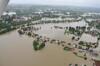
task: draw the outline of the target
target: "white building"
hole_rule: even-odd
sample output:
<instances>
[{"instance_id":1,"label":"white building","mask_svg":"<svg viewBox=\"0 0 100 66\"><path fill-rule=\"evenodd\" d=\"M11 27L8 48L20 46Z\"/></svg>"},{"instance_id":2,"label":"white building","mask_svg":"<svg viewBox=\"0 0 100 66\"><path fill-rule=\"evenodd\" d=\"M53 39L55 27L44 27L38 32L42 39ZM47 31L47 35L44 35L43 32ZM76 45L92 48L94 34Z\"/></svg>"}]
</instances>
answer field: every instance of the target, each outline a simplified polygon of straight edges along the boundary
<instances>
[{"instance_id":1,"label":"white building","mask_svg":"<svg viewBox=\"0 0 100 66\"><path fill-rule=\"evenodd\" d=\"M41 21L62 21L71 20L75 20L75 18L63 18L63 20L60 16L59 18L42 18Z\"/></svg>"},{"instance_id":2,"label":"white building","mask_svg":"<svg viewBox=\"0 0 100 66\"><path fill-rule=\"evenodd\" d=\"M3 15L7 15L11 16L16 15L16 12L4 12Z\"/></svg>"}]
</instances>

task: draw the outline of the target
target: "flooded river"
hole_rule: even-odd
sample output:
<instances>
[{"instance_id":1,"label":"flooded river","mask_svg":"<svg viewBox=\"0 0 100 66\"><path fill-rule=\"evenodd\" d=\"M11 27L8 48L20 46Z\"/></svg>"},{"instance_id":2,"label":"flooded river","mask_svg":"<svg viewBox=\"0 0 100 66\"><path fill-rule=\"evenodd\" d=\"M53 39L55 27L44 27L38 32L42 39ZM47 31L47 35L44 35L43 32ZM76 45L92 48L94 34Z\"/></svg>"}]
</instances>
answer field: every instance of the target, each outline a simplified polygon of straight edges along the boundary
<instances>
[{"instance_id":1,"label":"flooded river","mask_svg":"<svg viewBox=\"0 0 100 66\"><path fill-rule=\"evenodd\" d=\"M67 65L71 63L74 64L87 64L91 66L92 66L90 62L75 56L72 52L64 51L62 46L59 46L55 44L47 44L45 48L43 50L37 51L37 52L33 50L33 44L32 46L33 38L26 36L25 35L21 36L17 33L17 30L16 30L11 32L0 36L0 66L69 66ZM65 31L58 29L55 34L55 30L54 32L49 31L52 29L46 29L46 27L44 27L42 31L42 28L39 32L38 30L38 34L46 36L53 38L56 38L54 39L58 38L58 40L62 40L63 39L67 41L71 41L65 37L63 32ZM45 29L46 31L43 30ZM45 24L44 26L46 26Z\"/></svg>"}]
</instances>

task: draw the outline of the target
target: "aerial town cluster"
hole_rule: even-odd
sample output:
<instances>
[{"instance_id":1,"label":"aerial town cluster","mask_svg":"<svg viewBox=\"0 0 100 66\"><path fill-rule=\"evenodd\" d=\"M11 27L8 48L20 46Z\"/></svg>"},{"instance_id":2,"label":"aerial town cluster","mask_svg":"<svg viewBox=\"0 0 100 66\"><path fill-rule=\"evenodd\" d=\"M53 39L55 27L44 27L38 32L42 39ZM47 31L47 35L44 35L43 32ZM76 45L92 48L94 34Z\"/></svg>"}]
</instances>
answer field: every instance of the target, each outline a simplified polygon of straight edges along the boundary
<instances>
[{"instance_id":1,"label":"aerial town cluster","mask_svg":"<svg viewBox=\"0 0 100 66\"><path fill-rule=\"evenodd\" d=\"M35 52L37 52L43 50L50 44L52 45L52 44L56 45L61 46L64 51L67 51L64 53L71 52L72 55L73 53L75 57L81 58L83 63L81 66L94 66L97 64L98 66L98 61L100 61L100 14L98 11L92 10L86 10L85 7L83 11L80 7L80 9L77 9L77 7L67 7L45 6L29 6L23 7L25 6L19 6L21 7L14 5L16 6L9 6L5 12L2 15L0 19L0 33L1 35L10 32L17 30L17 33L21 36L27 36L33 39L32 45ZM70 66L72 66L74 61L73 62L68 64ZM78 63L75 63L75 66L78 66ZM90 62L90 64L89 64L85 62ZM74 9L71 9L72 8ZM78 10L75 10L76 9ZM70 53L69 54L70 56Z\"/></svg>"}]
</instances>

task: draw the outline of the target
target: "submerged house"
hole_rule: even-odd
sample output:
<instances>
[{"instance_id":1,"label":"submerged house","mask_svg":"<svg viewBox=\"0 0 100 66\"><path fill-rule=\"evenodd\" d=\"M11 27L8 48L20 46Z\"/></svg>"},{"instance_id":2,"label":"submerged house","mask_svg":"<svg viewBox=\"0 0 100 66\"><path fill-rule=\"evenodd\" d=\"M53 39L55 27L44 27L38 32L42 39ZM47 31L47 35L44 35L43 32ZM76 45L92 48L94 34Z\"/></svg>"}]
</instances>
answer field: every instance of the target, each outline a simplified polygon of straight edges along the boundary
<instances>
[{"instance_id":1,"label":"submerged house","mask_svg":"<svg viewBox=\"0 0 100 66\"><path fill-rule=\"evenodd\" d=\"M93 50L92 54L90 54L91 57L94 61L96 66L100 66L100 50L94 49L96 50Z\"/></svg>"},{"instance_id":2,"label":"submerged house","mask_svg":"<svg viewBox=\"0 0 100 66\"><path fill-rule=\"evenodd\" d=\"M96 66L100 66L100 41L99 44L97 48L93 50L93 53L97 55L95 56L96 55L92 55L92 58L95 62Z\"/></svg>"},{"instance_id":3,"label":"submerged house","mask_svg":"<svg viewBox=\"0 0 100 66\"><path fill-rule=\"evenodd\" d=\"M95 64L96 66L100 66L100 61L96 61L95 59Z\"/></svg>"}]
</instances>

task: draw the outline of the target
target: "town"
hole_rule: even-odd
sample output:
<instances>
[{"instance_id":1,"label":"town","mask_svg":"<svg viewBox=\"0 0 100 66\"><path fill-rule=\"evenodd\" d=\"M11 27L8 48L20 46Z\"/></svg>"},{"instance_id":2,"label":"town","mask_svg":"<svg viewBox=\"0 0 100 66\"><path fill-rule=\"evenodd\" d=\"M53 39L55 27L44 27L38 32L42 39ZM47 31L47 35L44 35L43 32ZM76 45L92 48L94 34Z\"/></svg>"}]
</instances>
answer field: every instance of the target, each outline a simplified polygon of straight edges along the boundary
<instances>
[{"instance_id":1,"label":"town","mask_svg":"<svg viewBox=\"0 0 100 66\"><path fill-rule=\"evenodd\" d=\"M86 8L67 6L49 6L43 5L45 6L37 5L9 5L6 10L2 15L0 19L0 34L1 36L6 34L11 35L12 38L6 39L7 40L10 42L10 41L17 40L20 44L24 42L25 42L26 47L32 45L33 46L31 46L35 54L36 53L38 58L38 53L39 54L43 56L42 52L47 53L50 51L50 52L51 54L52 52L56 53L56 49L58 53L56 54L62 53L62 58L64 55L64 59L66 56L66 63L63 59L62 63L65 62L62 66L68 65L71 66L74 64L77 66L81 65L82 66L96 66L100 60L100 10L92 8L88 9ZM31 43L30 44L30 45L27 45L27 42ZM70 58L70 59L68 58L69 56ZM57 61L56 58L55 61ZM0 41L2 42L1 39ZM17 44L19 43L14 43ZM41 52L39 53L36 52ZM16 39L17 37L18 39ZM18 46L20 46L19 44ZM47 52L46 50L47 48ZM53 50L51 51L49 50ZM48 56L50 56L49 54ZM38 60L40 59L36 59ZM18 48L19 50L19 47ZM65 53L67 54L64 54ZM43 58L42 59L43 61Z\"/></svg>"}]
</instances>

